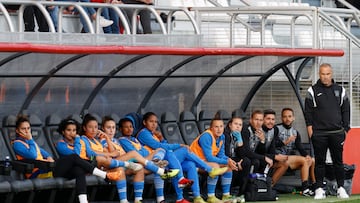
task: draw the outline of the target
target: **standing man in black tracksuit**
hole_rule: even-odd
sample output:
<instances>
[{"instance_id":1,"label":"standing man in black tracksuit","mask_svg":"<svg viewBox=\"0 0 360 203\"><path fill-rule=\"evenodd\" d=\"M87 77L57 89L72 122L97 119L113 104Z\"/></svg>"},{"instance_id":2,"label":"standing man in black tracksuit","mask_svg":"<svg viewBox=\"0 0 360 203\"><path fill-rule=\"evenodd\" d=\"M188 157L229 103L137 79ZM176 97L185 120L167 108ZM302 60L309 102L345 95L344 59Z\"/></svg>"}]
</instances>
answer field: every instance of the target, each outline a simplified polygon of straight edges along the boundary
<instances>
[{"instance_id":1,"label":"standing man in black tracksuit","mask_svg":"<svg viewBox=\"0 0 360 203\"><path fill-rule=\"evenodd\" d=\"M337 198L350 198L343 187L344 183L343 150L346 133L350 130L350 104L344 88L335 83L332 77L332 68L330 64L325 63L320 65L319 70L319 79L316 84L309 88L305 101L305 117L308 134L313 143L315 158L315 165L316 187L314 199L322 199L326 198L325 192L322 188L325 171L326 150L329 148L334 167L338 187L337 194Z\"/></svg>"}]
</instances>

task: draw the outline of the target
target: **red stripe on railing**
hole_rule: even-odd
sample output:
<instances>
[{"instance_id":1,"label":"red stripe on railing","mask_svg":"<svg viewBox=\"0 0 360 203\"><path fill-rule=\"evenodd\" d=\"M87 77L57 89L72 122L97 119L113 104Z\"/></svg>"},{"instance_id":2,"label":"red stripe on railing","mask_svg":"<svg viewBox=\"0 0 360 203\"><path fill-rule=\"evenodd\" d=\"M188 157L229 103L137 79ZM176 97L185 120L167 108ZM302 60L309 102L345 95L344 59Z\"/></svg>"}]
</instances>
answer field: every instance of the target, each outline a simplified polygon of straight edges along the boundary
<instances>
[{"instance_id":1,"label":"red stripe on railing","mask_svg":"<svg viewBox=\"0 0 360 203\"><path fill-rule=\"evenodd\" d=\"M46 53L69 54L141 54L164 55L242 55L265 56L325 56L340 57L344 55L344 51L340 49L320 49L298 48L193 48L173 47L151 46L113 46L101 45L97 46L73 45L40 44L21 43L0 43L0 52L23 52Z\"/></svg>"}]
</instances>

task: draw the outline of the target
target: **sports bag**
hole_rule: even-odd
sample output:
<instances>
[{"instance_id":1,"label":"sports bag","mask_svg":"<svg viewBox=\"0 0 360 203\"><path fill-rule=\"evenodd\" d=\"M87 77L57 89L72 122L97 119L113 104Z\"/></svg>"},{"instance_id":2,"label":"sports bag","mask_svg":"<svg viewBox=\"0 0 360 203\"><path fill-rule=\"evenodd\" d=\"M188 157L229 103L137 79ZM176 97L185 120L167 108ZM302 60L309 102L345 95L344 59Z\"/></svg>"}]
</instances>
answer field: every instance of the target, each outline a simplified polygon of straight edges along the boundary
<instances>
[{"instance_id":1,"label":"sports bag","mask_svg":"<svg viewBox=\"0 0 360 203\"><path fill-rule=\"evenodd\" d=\"M248 183L247 185L247 189L245 193L245 200L248 201L275 201L276 199L276 191L271 188L271 177L258 177L256 178L250 178Z\"/></svg>"}]
</instances>

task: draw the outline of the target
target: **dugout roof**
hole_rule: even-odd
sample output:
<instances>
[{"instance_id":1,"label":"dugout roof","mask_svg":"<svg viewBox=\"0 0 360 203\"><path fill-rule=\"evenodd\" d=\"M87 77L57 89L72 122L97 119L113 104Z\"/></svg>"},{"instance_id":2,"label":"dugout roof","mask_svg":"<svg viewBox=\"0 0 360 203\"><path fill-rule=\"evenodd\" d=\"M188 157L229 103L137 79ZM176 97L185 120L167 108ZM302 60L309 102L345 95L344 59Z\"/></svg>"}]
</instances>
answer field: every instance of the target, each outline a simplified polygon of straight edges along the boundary
<instances>
[{"instance_id":1,"label":"dugout roof","mask_svg":"<svg viewBox=\"0 0 360 203\"><path fill-rule=\"evenodd\" d=\"M190 48L146 46L94 46L50 45L19 43L0 43L0 91L1 115L17 114L23 112L34 113L42 117L54 113L64 116L71 114L82 114L88 112L95 112L101 115L116 113L120 115L135 111L140 112L151 111L158 112L171 111L176 114L184 110L191 110L196 116L201 109L235 109L239 108L245 111L257 91L269 77L273 76L280 69L284 71L287 80L301 105L300 84L304 67L314 64L314 57L321 56L335 57L344 55L343 50L337 50L269 48ZM279 76L279 81L284 80L284 76Z\"/></svg>"}]
</instances>

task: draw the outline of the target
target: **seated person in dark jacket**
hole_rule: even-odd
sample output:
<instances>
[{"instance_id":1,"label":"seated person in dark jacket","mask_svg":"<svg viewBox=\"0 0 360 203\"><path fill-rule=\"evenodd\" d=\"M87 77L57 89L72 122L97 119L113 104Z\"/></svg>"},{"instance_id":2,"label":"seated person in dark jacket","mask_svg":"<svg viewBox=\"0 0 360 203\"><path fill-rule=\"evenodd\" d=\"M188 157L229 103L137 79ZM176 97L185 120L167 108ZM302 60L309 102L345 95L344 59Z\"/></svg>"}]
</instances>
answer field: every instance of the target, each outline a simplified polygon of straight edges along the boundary
<instances>
[{"instance_id":1,"label":"seated person in dark jacket","mask_svg":"<svg viewBox=\"0 0 360 203\"><path fill-rule=\"evenodd\" d=\"M275 127L275 118L276 112L271 109L267 109L269 110L264 110L264 118L262 127L264 134L264 140L259 143L255 151L260 154L265 154L273 159L274 163L273 167L272 168L272 185L275 185L284 173L287 171L288 167L287 161L288 157L287 155L280 154L276 153L276 143L279 142L279 133L278 128Z\"/></svg>"},{"instance_id":2,"label":"seated person in dark jacket","mask_svg":"<svg viewBox=\"0 0 360 203\"><path fill-rule=\"evenodd\" d=\"M260 110L254 110L251 115L250 121L248 126L242 128L241 137L243 142L241 146L238 146L235 150L235 152L240 159L248 158L252 162L253 170L249 172L258 172L262 173L264 168L268 164L271 168L273 165L273 158L265 154L261 154L257 152L257 148L260 143L265 142L265 134L262 128L264 116L263 112Z\"/></svg>"},{"instance_id":3,"label":"seated person in dark jacket","mask_svg":"<svg viewBox=\"0 0 360 203\"><path fill-rule=\"evenodd\" d=\"M276 143L276 151L281 154L288 155L287 163L292 170L299 169L301 170L302 190L302 195L309 196L313 195L313 192L310 190L308 182L309 174L309 169L312 169L310 173L314 184L315 180L315 176L314 174L313 159L304 149L301 142L301 137L299 133L292 125L295 119L293 109L289 108L284 108L281 113L282 117L282 123L276 126L279 130L279 142ZM299 151L300 155L296 155L295 148Z\"/></svg>"},{"instance_id":4,"label":"seated person in dark jacket","mask_svg":"<svg viewBox=\"0 0 360 203\"><path fill-rule=\"evenodd\" d=\"M275 149L275 144L278 139L277 133L274 128L275 124L275 112L271 111L272 112L266 111L256 110L252 112L250 120L250 124L247 128L243 128L242 132L243 146L237 148L239 155L247 157L250 159L253 166L253 170L249 172L264 173L266 166L273 169L275 171L281 171L280 176L274 175L272 177L272 185L276 184L276 183L284 172L287 170L286 157L287 156L276 154Z\"/></svg>"},{"instance_id":5,"label":"seated person in dark jacket","mask_svg":"<svg viewBox=\"0 0 360 203\"><path fill-rule=\"evenodd\" d=\"M240 187L238 191L234 191L233 195L238 196L238 202L245 202L244 194L247 184L250 171L251 163L250 159L246 157L242 157L242 156L236 152L240 152L235 148L243 146L243 143L241 133L243 122L242 118L238 117L232 117L228 123L226 127L224 132L225 138L225 154L236 162L238 166L238 171L233 170L233 175L232 179L231 188L235 188L236 186Z\"/></svg>"}]
</instances>

